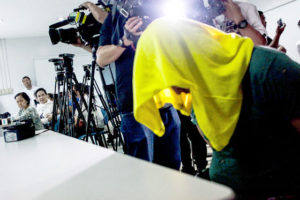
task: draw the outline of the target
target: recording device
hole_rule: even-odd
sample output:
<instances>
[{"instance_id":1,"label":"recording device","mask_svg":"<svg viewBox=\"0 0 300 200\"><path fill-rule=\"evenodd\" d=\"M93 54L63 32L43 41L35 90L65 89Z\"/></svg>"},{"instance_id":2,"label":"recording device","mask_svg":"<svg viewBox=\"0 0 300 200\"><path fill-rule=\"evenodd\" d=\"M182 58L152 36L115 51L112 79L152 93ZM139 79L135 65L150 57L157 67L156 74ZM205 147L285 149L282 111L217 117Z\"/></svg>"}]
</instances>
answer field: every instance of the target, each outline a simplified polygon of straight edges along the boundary
<instances>
[{"instance_id":1,"label":"recording device","mask_svg":"<svg viewBox=\"0 0 300 200\"><path fill-rule=\"evenodd\" d=\"M281 18L277 21L277 23L279 27L283 27L284 25L284 24Z\"/></svg>"},{"instance_id":2,"label":"recording device","mask_svg":"<svg viewBox=\"0 0 300 200\"><path fill-rule=\"evenodd\" d=\"M87 16L84 12L74 12L70 13L67 19L56 23L49 26L49 34L51 41L53 45L57 44L59 42L70 44L76 44L79 37L85 44L86 45L93 45L98 43L99 37L99 31L101 27L101 24L95 20L95 19L90 12ZM61 27L66 25L72 25L76 27L72 28L68 28L64 29L59 27ZM79 8L76 10L82 10L85 8Z\"/></svg>"},{"instance_id":3,"label":"recording device","mask_svg":"<svg viewBox=\"0 0 300 200\"><path fill-rule=\"evenodd\" d=\"M0 115L0 126L9 124L11 119L12 118L8 118L12 115L8 112L5 113L1 114Z\"/></svg>"},{"instance_id":4,"label":"recording device","mask_svg":"<svg viewBox=\"0 0 300 200\"><path fill-rule=\"evenodd\" d=\"M3 123L0 127L3 129L5 142L14 142L26 139L34 136L35 134L35 127L32 120L24 120L20 121L18 120L14 120L10 119L8 124L3 125Z\"/></svg>"},{"instance_id":5,"label":"recording device","mask_svg":"<svg viewBox=\"0 0 300 200\"><path fill-rule=\"evenodd\" d=\"M90 71L91 69L91 64L87 64L82 66L84 71L87 72L85 71Z\"/></svg>"},{"instance_id":6,"label":"recording device","mask_svg":"<svg viewBox=\"0 0 300 200\"><path fill-rule=\"evenodd\" d=\"M63 64L63 60L58 58L53 58L48 60L49 62L53 62L53 63L55 67L55 71L58 72L63 72L64 71Z\"/></svg>"}]
</instances>

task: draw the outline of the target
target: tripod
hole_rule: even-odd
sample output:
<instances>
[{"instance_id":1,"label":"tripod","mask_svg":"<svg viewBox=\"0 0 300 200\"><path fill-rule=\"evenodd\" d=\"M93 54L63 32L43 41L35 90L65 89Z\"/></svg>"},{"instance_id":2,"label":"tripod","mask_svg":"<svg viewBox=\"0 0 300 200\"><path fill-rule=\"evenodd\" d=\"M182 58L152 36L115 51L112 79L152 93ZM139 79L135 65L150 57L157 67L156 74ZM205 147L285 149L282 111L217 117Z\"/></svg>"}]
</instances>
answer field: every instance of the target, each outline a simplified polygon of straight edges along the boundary
<instances>
[{"instance_id":1,"label":"tripod","mask_svg":"<svg viewBox=\"0 0 300 200\"><path fill-rule=\"evenodd\" d=\"M90 117L92 108L93 96L94 88L104 108L113 127L114 132L113 137L117 139L116 140L115 146L113 142L112 143L113 149L117 151L118 147L118 140L120 145L124 146L124 143L121 135L120 128L120 120L118 119L118 115L116 115L116 109L113 109L112 106L108 105L107 104L94 77L95 77L96 59L96 46L94 45L92 49L93 59L91 66L90 88L90 96L89 103L88 118L87 123L89 124ZM101 68L99 68L100 75L103 86L104 86L104 91L106 88L106 83ZM106 98L107 99L109 103L110 102L108 97L106 93L105 92ZM86 141L88 141L88 137L86 137Z\"/></svg>"},{"instance_id":2,"label":"tripod","mask_svg":"<svg viewBox=\"0 0 300 200\"><path fill-rule=\"evenodd\" d=\"M92 143L96 144L91 134L93 128L96 129L96 124L94 119L90 119L90 124L87 123L82 111L81 106L77 100L73 90L73 80L75 84L79 84L75 74L73 71L73 54L63 54L58 55L64 59L50 59L49 61L54 63L58 72L56 77L54 94L58 93L57 97L54 99L53 114L53 120L52 129L55 127L54 123L58 123L58 132L74 137L78 137L74 131L74 112L76 108L78 112L78 122L80 119L83 123L83 126L86 127L84 134L89 138L90 136ZM81 104L83 104L86 110L88 109L88 105L84 98L82 91L79 91ZM104 141L100 140L99 143L102 146L108 147ZM58 120L58 114L61 114ZM91 126L87 126L91 124Z\"/></svg>"}]
</instances>

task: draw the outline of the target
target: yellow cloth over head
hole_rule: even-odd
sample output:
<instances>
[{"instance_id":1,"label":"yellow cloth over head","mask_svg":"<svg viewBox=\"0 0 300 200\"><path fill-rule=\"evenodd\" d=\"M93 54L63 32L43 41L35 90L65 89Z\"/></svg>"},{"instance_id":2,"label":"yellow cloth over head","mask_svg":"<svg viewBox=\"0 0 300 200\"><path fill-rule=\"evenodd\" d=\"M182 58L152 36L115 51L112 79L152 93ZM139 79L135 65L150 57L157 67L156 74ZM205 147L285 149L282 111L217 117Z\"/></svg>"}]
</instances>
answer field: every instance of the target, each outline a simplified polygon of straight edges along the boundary
<instances>
[{"instance_id":1,"label":"yellow cloth over head","mask_svg":"<svg viewBox=\"0 0 300 200\"><path fill-rule=\"evenodd\" d=\"M242 37L235 34L227 34L212 27L192 20L184 19L176 19L160 18L151 23L141 36L138 43L135 56L133 78L134 110L134 115L137 121L143 124L152 130L157 136L161 136L165 133L165 128L159 113L158 108L167 103L172 103L176 109L180 110L184 114L190 114L192 104L198 124L214 149L218 151L222 150L229 142L232 136L239 118L242 101L242 95L241 84L250 62L252 52L254 45L251 39ZM189 89L192 97L192 102L187 95L179 96L170 88L173 86Z\"/></svg>"}]
</instances>

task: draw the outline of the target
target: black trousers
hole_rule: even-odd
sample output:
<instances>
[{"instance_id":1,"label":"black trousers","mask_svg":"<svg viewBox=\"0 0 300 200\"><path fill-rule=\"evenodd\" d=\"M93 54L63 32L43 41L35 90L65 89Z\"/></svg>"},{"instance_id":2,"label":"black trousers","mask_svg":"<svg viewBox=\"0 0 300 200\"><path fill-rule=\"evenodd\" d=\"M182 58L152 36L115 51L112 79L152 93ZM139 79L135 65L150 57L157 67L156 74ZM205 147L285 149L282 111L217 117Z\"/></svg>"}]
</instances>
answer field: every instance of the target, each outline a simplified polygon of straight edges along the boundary
<instances>
[{"instance_id":1,"label":"black trousers","mask_svg":"<svg viewBox=\"0 0 300 200\"><path fill-rule=\"evenodd\" d=\"M191 122L191 118L189 116L185 116L178 112L181 122L180 140L181 154L181 159L183 167L188 167L186 168L192 167L192 159L191 155L192 155L198 170L200 171L206 168L207 162L206 160L207 154L206 144L204 140L198 131L196 126Z\"/></svg>"}]
</instances>

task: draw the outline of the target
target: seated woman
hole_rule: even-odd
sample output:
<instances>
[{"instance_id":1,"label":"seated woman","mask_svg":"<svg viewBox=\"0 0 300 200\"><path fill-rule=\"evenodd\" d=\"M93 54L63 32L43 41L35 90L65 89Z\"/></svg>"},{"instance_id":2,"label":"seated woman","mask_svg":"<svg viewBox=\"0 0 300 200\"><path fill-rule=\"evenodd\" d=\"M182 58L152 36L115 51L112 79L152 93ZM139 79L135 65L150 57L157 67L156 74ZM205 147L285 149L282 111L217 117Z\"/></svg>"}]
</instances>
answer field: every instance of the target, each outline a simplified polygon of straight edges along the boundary
<instances>
[{"instance_id":1,"label":"seated woman","mask_svg":"<svg viewBox=\"0 0 300 200\"><path fill-rule=\"evenodd\" d=\"M137 46L133 74L134 113L136 120L145 125L155 133L160 136L164 134L164 127L157 108L157 102L171 103L184 114L189 115L191 112L190 105L192 105L201 133L214 150L210 171L211 180L230 186L242 199L251 198L283 197L287 196L299 198L300 186L300 88L300 65L281 52L262 47L255 47L251 39L241 37L235 34L227 34L209 26L190 20L158 19L148 26L140 38ZM176 85L178 92L189 93L193 96L191 101L185 101L172 90L162 94L167 88L171 88Z\"/></svg>"},{"instance_id":2,"label":"seated woman","mask_svg":"<svg viewBox=\"0 0 300 200\"><path fill-rule=\"evenodd\" d=\"M25 93L23 92L19 92L15 97L17 103L20 109L17 115L17 116L14 117L14 120L25 120L32 119L33 122L35 126L35 130L39 130L44 129L44 127L37 113L36 109L30 106L30 100L29 96Z\"/></svg>"}]
</instances>

